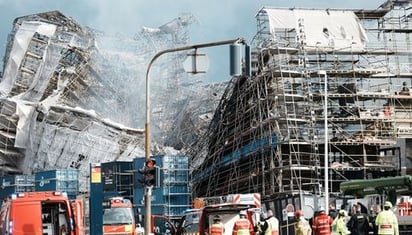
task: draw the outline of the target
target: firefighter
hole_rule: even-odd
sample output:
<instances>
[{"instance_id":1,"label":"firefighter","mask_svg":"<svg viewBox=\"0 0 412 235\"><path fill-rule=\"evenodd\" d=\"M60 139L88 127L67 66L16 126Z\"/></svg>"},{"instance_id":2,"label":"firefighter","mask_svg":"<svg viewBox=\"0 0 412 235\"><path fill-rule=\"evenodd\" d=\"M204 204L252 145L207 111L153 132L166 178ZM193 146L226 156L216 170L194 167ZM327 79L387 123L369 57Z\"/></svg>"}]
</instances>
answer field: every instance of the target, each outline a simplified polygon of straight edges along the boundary
<instances>
[{"instance_id":1,"label":"firefighter","mask_svg":"<svg viewBox=\"0 0 412 235\"><path fill-rule=\"evenodd\" d=\"M268 211L267 209L267 217L262 227L263 234L266 235L278 235L279 233L279 222L277 218L273 216L273 211L269 209Z\"/></svg>"},{"instance_id":2,"label":"firefighter","mask_svg":"<svg viewBox=\"0 0 412 235\"><path fill-rule=\"evenodd\" d=\"M234 223L232 235L246 235L253 234L253 226L247 218L247 213L245 210L241 210L239 214L239 219Z\"/></svg>"},{"instance_id":3,"label":"firefighter","mask_svg":"<svg viewBox=\"0 0 412 235\"><path fill-rule=\"evenodd\" d=\"M375 223L378 228L378 234L381 235L399 235L398 225L398 221L396 216L391 209L392 209L392 203L388 201L386 201L384 205L384 210L379 213L376 218Z\"/></svg>"},{"instance_id":4,"label":"firefighter","mask_svg":"<svg viewBox=\"0 0 412 235\"><path fill-rule=\"evenodd\" d=\"M219 215L215 215L213 219L213 223L209 226L209 234L212 235L223 235L225 231L224 226Z\"/></svg>"},{"instance_id":5,"label":"firefighter","mask_svg":"<svg viewBox=\"0 0 412 235\"><path fill-rule=\"evenodd\" d=\"M324 208L320 206L319 213L313 220L312 228L314 233L314 235L331 235L331 228L333 221L332 217L331 217L327 214L326 213Z\"/></svg>"},{"instance_id":6,"label":"firefighter","mask_svg":"<svg viewBox=\"0 0 412 235\"><path fill-rule=\"evenodd\" d=\"M310 235L312 234L312 230L308 221L304 218L304 214L302 210L296 210L295 215L295 217L297 221L294 226L295 230L295 235Z\"/></svg>"}]
</instances>

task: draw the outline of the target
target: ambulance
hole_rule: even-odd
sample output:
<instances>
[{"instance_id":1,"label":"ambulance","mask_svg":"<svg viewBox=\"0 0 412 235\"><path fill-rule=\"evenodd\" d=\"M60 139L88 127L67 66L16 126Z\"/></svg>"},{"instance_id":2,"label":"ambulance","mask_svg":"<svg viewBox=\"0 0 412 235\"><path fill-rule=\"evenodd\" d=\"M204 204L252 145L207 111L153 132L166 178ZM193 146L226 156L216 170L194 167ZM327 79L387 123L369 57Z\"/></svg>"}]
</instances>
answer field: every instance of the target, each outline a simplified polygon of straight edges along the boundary
<instances>
[{"instance_id":1,"label":"ambulance","mask_svg":"<svg viewBox=\"0 0 412 235\"><path fill-rule=\"evenodd\" d=\"M134 235L136 227L134 215L133 210L133 206L132 202L128 199L124 199L123 197L113 197L108 201L104 203L103 218L103 235Z\"/></svg>"}]
</instances>

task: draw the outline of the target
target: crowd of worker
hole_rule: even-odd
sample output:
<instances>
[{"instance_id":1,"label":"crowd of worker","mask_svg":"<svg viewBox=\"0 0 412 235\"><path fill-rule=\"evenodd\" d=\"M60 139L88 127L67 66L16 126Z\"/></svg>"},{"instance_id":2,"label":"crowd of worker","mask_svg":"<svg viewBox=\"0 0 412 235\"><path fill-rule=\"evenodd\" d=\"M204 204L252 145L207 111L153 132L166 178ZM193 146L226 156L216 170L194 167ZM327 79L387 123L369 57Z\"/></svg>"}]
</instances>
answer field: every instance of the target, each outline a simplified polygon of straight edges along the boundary
<instances>
[{"instance_id":1,"label":"crowd of worker","mask_svg":"<svg viewBox=\"0 0 412 235\"><path fill-rule=\"evenodd\" d=\"M337 211L333 204L330 205L328 215L323 207L320 207L313 218L309 220L306 219L302 210L296 210L294 214L295 218L294 227L294 235L301 235L366 235L370 234L383 235L399 235L398 224L397 218L393 211L391 202L388 201L384 203L382 211L376 211L376 215L372 218L362 211L362 207L359 203L352 206L350 213L343 209ZM273 210L267 210L267 212L261 215L260 222L253 226L247 217L246 211L241 211L239 215L239 219L234 223L232 235L245 235L252 234L275 235L279 235L279 220L273 214ZM210 226L209 231L209 235L221 235L225 233L225 228L221 221L220 215L215 215L213 222Z\"/></svg>"},{"instance_id":2,"label":"crowd of worker","mask_svg":"<svg viewBox=\"0 0 412 235\"><path fill-rule=\"evenodd\" d=\"M235 221L232 231L232 235L245 235L259 233L257 234L270 235L279 235L279 222L277 218L273 216L273 211L269 210L264 214L261 215L261 219L255 227L247 217L247 212L242 210L239 214L239 219ZM209 227L209 235L221 235L225 234L225 227L221 220L220 215L215 215L213 219L213 223Z\"/></svg>"},{"instance_id":3,"label":"crowd of worker","mask_svg":"<svg viewBox=\"0 0 412 235\"><path fill-rule=\"evenodd\" d=\"M295 235L349 235L347 234L356 235L366 235L370 234L379 235L399 235L397 216L395 214L392 209L392 202L386 201L383 206L383 211L377 210L373 217L369 217L368 214L362 211L362 205L359 203L352 206L350 213L343 209L337 211L333 203L330 205L328 215L323 207L320 208L316 215L311 221L312 232L303 233L295 229ZM302 212L298 211L296 217L302 216ZM298 223L294 226L296 227Z\"/></svg>"},{"instance_id":4,"label":"crowd of worker","mask_svg":"<svg viewBox=\"0 0 412 235\"><path fill-rule=\"evenodd\" d=\"M383 235L399 235L397 216L395 214L392 209L392 202L386 201L383 206L383 211L377 210L374 216L370 217L362 210L362 206L360 203L353 205L349 214L343 209L337 211L333 203L330 205L328 215L322 206L311 221L312 232L304 232L300 229L295 229L295 235L349 235L347 234L356 235L366 235L370 234ZM296 211L295 216L297 219L296 228L300 222L299 218L303 216L302 211Z\"/></svg>"}]
</instances>

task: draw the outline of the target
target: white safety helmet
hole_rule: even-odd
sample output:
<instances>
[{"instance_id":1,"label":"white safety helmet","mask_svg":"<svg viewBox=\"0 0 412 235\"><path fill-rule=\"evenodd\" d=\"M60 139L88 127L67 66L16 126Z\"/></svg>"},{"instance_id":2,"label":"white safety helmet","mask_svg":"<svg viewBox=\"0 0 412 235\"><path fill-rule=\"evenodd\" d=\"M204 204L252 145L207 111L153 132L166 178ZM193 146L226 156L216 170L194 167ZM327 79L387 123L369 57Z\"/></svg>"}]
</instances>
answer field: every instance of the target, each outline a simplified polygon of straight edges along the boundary
<instances>
[{"instance_id":1,"label":"white safety helmet","mask_svg":"<svg viewBox=\"0 0 412 235\"><path fill-rule=\"evenodd\" d=\"M390 208L388 209L392 208L392 203L390 201L386 201L384 204L384 208Z\"/></svg>"}]
</instances>

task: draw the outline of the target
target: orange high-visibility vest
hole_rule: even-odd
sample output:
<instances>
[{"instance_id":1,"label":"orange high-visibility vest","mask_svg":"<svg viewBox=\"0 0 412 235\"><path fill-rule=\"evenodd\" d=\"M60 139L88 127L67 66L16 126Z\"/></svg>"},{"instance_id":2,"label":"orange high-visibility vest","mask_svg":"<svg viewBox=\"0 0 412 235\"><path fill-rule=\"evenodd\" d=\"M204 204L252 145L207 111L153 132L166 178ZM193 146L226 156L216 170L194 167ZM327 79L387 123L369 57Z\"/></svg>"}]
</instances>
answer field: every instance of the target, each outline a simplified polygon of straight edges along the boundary
<instances>
[{"instance_id":1,"label":"orange high-visibility vest","mask_svg":"<svg viewBox=\"0 0 412 235\"><path fill-rule=\"evenodd\" d=\"M312 228L315 235L330 235L331 233L331 226L333 222L333 219L329 216L326 214L322 213L320 214L314 218Z\"/></svg>"},{"instance_id":2,"label":"orange high-visibility vest","mask_svg":"<svg viewBox=\"0 0 412 235\"><path fill-rule=\"evenodd\" d=\"M233 229L232 235L247 235L251 234L251 227L252 227L248 219L244 218L240 218L239 220L235 222Z\"/></svg>"},{"instance_id":3,"label":"orange high-visibility vest","mask_svg":"<svg viewBox=\"0 0 412 235\"><path fill-rule=\"evenodd\" d=\"M213 223L210 227L209 229L210 233L210 235L223 235L224 233L224 225L221 223Z\"/></svg>"}]
</instances>

